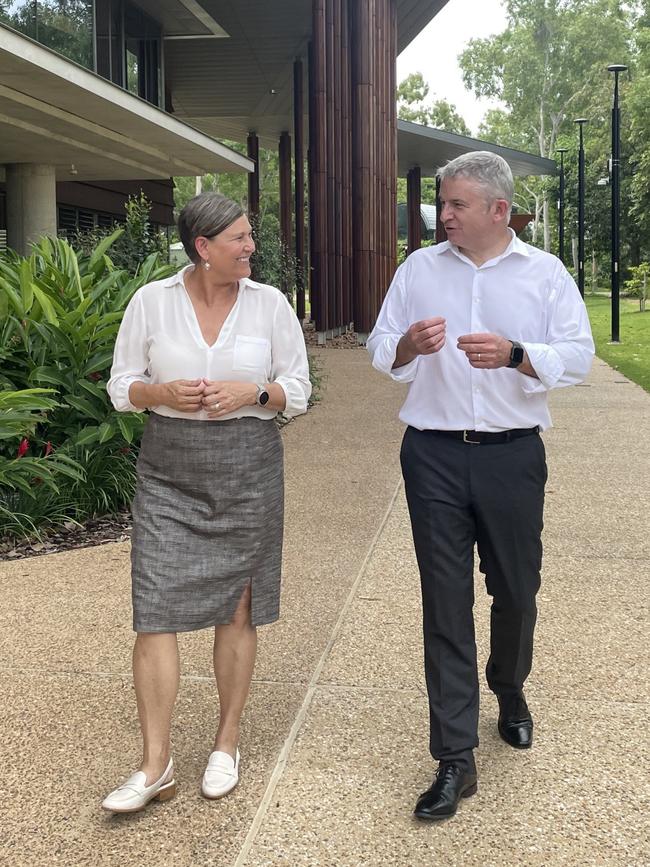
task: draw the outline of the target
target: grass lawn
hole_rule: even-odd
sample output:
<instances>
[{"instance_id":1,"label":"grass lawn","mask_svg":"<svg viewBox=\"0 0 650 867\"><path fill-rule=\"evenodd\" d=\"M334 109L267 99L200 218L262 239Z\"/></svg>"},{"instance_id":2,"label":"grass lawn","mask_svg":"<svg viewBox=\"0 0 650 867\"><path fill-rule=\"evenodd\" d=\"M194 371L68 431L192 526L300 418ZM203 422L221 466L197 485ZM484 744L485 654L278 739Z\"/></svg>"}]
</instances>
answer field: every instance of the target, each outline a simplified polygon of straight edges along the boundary
<instances>
[{"instance_id":1,"label":"grass lawn","mask_svg":"<svg viewBox=\"0 0 650 867\"><path fill-rule=\"evenodd\" d=\"M628 378L650 391L650 309L643 313L639 313L639 303L637 299L620 299L620 345L608 345L611 338L611 299L601 295L586 295L585 300L589 315L596 348L597 355Z\"/></svg>"}]
</instances>

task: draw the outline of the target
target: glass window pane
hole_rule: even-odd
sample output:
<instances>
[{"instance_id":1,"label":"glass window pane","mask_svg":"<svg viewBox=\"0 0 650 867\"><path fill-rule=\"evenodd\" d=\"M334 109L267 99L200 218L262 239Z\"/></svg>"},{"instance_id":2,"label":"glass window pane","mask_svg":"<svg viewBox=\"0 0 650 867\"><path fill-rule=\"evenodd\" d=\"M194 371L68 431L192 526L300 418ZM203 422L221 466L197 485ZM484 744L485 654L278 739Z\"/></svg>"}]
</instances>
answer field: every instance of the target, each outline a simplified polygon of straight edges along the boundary
<instances>
[{"instance_id":1,"label":"glass window pane","mask_svg":"<svg viewBox=\"0 0 650 867\"><path fill-rule=\"evenodd\" d=\"M0 0L0 21L8 25L72 60L88 68L93 69L93 13L92 0L12 0Z\"/></svg>"}]
</instances>

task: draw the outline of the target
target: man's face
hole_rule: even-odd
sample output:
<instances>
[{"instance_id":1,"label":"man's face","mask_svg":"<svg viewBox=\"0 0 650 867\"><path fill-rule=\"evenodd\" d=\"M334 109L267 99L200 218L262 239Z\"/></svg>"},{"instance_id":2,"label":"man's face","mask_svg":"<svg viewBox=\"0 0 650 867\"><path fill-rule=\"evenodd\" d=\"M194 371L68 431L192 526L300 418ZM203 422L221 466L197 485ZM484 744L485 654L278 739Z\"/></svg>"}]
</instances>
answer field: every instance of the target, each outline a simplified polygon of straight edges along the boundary
<instances>
[{"instance_id":1,"label":"man's face","mask_svg":"<svg viewBox=\"0 0 650 867\"><path fill-rule=\"evenodd\" d=\"M507 202L500 199L490 199L484 189L472 179L461 176L443 179L440 192L441 218L450 241L456 246L470 251L486 247L501 234L506 223Z\"/></svg>"}]
</instances>

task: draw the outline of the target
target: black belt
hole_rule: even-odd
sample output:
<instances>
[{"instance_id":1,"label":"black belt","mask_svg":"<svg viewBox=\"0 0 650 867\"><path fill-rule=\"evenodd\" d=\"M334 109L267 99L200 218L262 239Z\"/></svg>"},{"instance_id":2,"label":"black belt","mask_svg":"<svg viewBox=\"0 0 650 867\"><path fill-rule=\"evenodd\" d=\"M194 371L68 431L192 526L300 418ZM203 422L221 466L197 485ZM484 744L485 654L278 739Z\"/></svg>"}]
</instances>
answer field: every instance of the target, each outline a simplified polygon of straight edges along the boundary
<instances>
[{"instance_id":1,"label":"black belt","mask_svg":"<svg viewBox=\"0 0 650 867\"><path fill-rule=\"evenodd\" d=\"M506 443L519 438L534 435L540 432L539 426L527 429L513 429L497 432L487 432L468 430L430 430L429 433L445 437L456 439L471 444L493 444Z\"/></svg>"}]
</instances>

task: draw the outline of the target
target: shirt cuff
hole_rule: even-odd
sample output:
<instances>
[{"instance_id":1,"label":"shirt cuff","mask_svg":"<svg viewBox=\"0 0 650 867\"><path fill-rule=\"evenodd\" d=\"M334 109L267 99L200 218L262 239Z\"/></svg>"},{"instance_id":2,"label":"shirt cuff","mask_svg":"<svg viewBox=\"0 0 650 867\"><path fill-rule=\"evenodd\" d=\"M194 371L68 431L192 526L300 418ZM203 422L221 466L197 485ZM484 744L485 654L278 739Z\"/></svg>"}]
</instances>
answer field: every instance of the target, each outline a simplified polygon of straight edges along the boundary
<instances>
[{"instance_id":1,"label":"shirt cuff","mask_svg":"<svg viewBox=\"0 0 650 867\"><path fill-rule=\"evenodd\" d=\"M298 380L288 377L279 377L272 381L281 386L285 394L285 407L282 414L288 417L293 417L305 413L308 406L308 399L311 393L311 384L305 384Z\"/></svg>"},{"instance_id":2,"label":"shirt cuff","mask_svg":"<svg viewBox=\"0 0 650 867\"><path fill-rule=\"evenodd\" d=\"M413 360L397 368L392 368L396 358L397 348L401 336L392 336L386 338L375 350L372 360L373 367L379 371L388 374L394 380L398 382L412 382L415 378L418 366L420 356L416 356Z\"/></svg>"},{"instance_id":3,"label":"shirt cuff","mask_svg":"<svg viewBox=\"0 0 650 867\"><path fill-rule=\"evenodd\" d=\"M134 406L129 399L129 390L132 383L138 381L147 384L151 384L151 379L143 375L132 375L123 377L112 383L108 383L111 387L109 392L114 408L120 412L135 412L144 413L145 409Z\"/></svg>"},{"instance_id":4,"label":"shirt cuff","mask_svg":"<svg viewBox=\"0 0 650 867\"><path fill-rule=\"evenodd\" d=\"M546 392L556 386L565 372L565 364L557 351L547 344L523 343L531 365L537 374L538 379L522 374L523 380L522 387L524 392L529 395Z\"/></svg>"}]
</instances>

